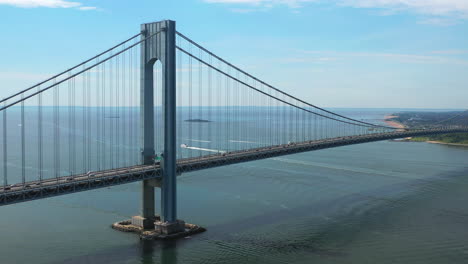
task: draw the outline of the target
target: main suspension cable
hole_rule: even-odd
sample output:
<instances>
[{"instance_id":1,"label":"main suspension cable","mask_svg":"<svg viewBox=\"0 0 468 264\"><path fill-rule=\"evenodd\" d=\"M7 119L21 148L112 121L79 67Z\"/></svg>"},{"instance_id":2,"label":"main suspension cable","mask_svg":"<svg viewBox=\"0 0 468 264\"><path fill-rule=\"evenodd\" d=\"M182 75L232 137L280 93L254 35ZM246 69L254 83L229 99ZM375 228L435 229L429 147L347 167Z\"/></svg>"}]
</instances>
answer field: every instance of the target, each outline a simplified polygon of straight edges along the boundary
<instances>
[{"instance_id":1,"label":"main suspension cable","mask_svg":"<svg viewBox=\"0 0 468 264\"><path fill-rule=\"evenodd\" d=\"M181 33L179 32L175 32L180 36L190 43L214 57L219 60L231 67L244 74L266 86L287 96L304 104L314 108L336 116L355 122L368 125L374 127L381 127L389 129L397 129L397 128L379 125L374 124L347 117L333 112L309 103L298 98L279 89L261 80L246 72L218 56L208 50Z\"/></svg>"},{"instance_id":2,"label":"main suspension cable","mask_svg":"<svg viewBox=\"0 0 468 264\"><path fill-rule=\"evenodd\" d=\"M101 56L118 47L128 42L141 35L142 34L141 32L112 47L96 55L91 58L84 61L64 71L34 85L21 91L0 100L0 104L1 103L21 94L33 89L49 81L56 79L56 78L61 76L66 73L71 71Z\"/></svg>"},{"instance_id":3,"label":"main suspension cable","mask_svg":"<svg viewBox=\"0 0 468 264\"><path fill-rule=\"evenodd\" d=\"M1 111L19 103L32 97L49 89L66 81L70 80L70 79L79 75L103 63L108 61L113 58L121 54L130 49L162 32L162 30L160 30L139 41L124 49L88 67L87 67L80 71L63 79L52 84L40 90L22 98L1 108L0 107L0 111ZM15 96L11 96L7 98L11 98ZM8 99L3 99L2 102L6 100ZM24 92L20 92L19 94L23 93Z\"/></svg>"},{"instance_id":4,"label":"main suspension cable","mask_svg":"<svg viewBox=\"0 0 468 264\"><path fill-rule=\"evenodd\" d=\"M249 84L215 67L195 56L189 52L177 46L175 47L192 58L199 61L209 67L225 76L242 84L260 93L279 101L283 103L293 107L322 117L340 122L358 126L369 127L375 127L375 125L369 124L363 125L365 124L358 124L346 121L341 120L318 113L312 111L296 105L292 103L286 101L275 96L269 94L261 90L260 90ZM383 128L389 128L394 129L396 128L390 127L385 127ZM358 122L361 123L363 122Z\"/></svg>"}]
</instances>

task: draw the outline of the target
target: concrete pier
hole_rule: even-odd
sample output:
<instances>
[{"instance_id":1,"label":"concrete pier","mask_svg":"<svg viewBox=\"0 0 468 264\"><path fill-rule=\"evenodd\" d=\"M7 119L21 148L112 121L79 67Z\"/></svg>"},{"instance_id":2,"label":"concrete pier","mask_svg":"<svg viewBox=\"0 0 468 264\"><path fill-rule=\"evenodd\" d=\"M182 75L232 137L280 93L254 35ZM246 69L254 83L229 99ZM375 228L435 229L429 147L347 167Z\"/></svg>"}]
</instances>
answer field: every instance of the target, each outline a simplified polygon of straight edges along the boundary
<instances>
[{"instance_id":1,"label":"concrete pier","mask_svg":"<svg viewBox=\"0 0 468 264\"><path fill-rule=\"evenodd\" d=\"M173 234L186 231L185 230L185 222L181 220L177 220L173 222L169 222L167 221L165 222L161 221L157 221L154 223L156 231L162 234L167 235Z\"/></svg>"},{"instance_id":2,"label":"concrete pier","mask_svg":"<svg viewBox=\"0 0 468 264\"><path fill-rule=\"evenodd\" d=\"M140 235L140 239L149 240L165 240L176 239L185 237L204 232L207 230L200 226L192 224L186 223L183 221L179 220L175 223L161 222L161 218L158 216L154 216L155 222L153 225L156 227L153 229L145 229L140 226L142 225L134 225L134 221L139 221L139 216L131 218L133 219L127 220L114 223L111 227L116 230L124 232L130 232L135 233Z\"/></svg>"}]
</instances>

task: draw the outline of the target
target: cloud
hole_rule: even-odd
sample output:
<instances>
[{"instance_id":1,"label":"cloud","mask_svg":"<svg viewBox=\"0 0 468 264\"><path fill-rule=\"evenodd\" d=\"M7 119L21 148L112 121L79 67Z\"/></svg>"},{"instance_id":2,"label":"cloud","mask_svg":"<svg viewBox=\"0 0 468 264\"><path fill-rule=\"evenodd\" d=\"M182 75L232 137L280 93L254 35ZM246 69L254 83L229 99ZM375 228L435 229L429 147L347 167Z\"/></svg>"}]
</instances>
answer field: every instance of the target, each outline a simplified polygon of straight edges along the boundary
<instances>
[{"instance_id":1,"label":"cloud","mask_svg":"<svg viewBox=\"0 0 468 264\"><path fill-rule=\"evenodd\" d=\"M438 50L430 52L434 54L451 55L455 55L468 54L468 50Z\"/></svg>"},{"instance_id":2,"label":"cloud","mask_svg":"<svg viewBox=\"0 0 468 264\"><path fill-rule=\"evenodd\" d=\"M428 17L430 18L425 18L418 21L418 24L434 25L439 26L449 26L456 25L458 22L458 20L456 19L440 17Z\"/></svg>"},{"instance_id":3,"label":"cloud","mask_svg":"<svg viewBox=\"0 0 468 264\"><path fill-rule=\"evenodd\" d=\"M268 8L279 5L287 6L291 8L297 8L301 7L303 3L312 2L318 2L321 0L204 0L205 2L210 3L228 4L247 5L259 7L264 7Z\"/></svg>"},{"instance_id":4,"label":"cloud","mask_svg":"<svg viewBox=\"0 0 468 264\"><path fill-rule=\"evenodd\" d=\"M468 66L468 60L460 58L455 58L447 55L456 54L460 54L467 51L462 50L434 51L430 53L437 55L417 54L396 53L374 52L345 52L323 51L313 51L301 50L296 52L300 54L295 57L291 57L283 60L283 62L292 63L329 63L340 62L351 59L371 59L379 61L394 61L399 63L412 64L447 64Z\"/></svg>"},{"instance_id":5,"label":"cloud","mask_svg":"<svg viewBox=\"0 0 468 264\"><path fill-rule=\"evenodd\" d=\"M41 73L21 72L1 71L0 72L0 77L3 81L8 80L20 80L25 81L23 80L32 81L36 81L48 78L52 75L51 74L45 73Z\"/></svg>"},{"instance_id":6,"label":"cloud","mask_svg":"<svg viewBox=\"0 0 468 264\"><path fill-rule=\"evenodd\" d=\"M468 18L468 1L464 0L334 0L338 5L359 8L373 8L389 10L396 13L398 12L407 11L425 15L448 17Z\"/></svg>"},{"instance_id":7,"label":"cloud","mask_svg":"<svg viewBox=\"0 0 468 264\"><path fill-rule=\"evenodd\" d=\"M282 59L282 62L291 63L309 63L320 64L327 63L337 61L340 59L337 57L319 57L321 56L315 57L309 57L299 56L297 57L291 57Z\"/></svg>"},{"instance_id":8,"label":"cloud","mask_svg":"<svg viewBox=\"0 0 468 264\"><path fill-rule=\"evenodd\" d=\"M0 0L0 5L8 5L23 8L37 8L41 7L52 8L76 8L80 10L95 10L96 8L97 7L87 6L83 6L83 4L79 2L68 1L62 0Z\"/></svg>"},{"instance_id":9,"label":"cloud","mask_svg":"<svg viewBox=\"0 0 468 264\"><path fill-rule=\"evenodd\" d=\"M78 8L80 9L78 10L84 10L82 11L91 10L97 10L97 7L89 6L83 6Z\"/></svg>"},{"instance_id":10,"label":"cloud","mask_svg":"<svg viewBox=\"0 0 468 264\"><path fill-rule=\"evenodd\" d=\"M457 19L468 19L468 0L203 0L208 3L212 3L238 5L247 5L253 7L261 8L279 6L285 6L296 9L301 7L305 4L310 3L328 4L333 6L359 8L370 9L380 9L382 15L390 15L405 12L413 13L430 17L419 22L427 24L448 25L455 24Z\"/></svg>"}]
</instances>

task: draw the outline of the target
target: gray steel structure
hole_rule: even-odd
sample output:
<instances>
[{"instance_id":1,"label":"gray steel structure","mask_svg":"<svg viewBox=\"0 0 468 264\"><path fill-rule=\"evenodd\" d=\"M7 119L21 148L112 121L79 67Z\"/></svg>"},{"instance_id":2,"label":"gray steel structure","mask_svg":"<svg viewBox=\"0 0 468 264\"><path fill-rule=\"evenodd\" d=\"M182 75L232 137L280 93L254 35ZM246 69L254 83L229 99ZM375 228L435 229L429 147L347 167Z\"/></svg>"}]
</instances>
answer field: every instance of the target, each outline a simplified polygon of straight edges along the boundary
<instances>
[{"instance_id":1,"label":"gray steel structure","mask_svg":"<svg viewBox=\"0 0 468 264\"><path fill-rule=\"evenodd\" d=\"M149 186L154 185L149 181L164 181L164 170L158 165L140 165L131 167L97 172L92 175L84 174L40 181L32 181L25 184L19 184L12 186L9 190L5 190L4 187L0 187L0 206L5 205L67 194L134 182L140 181L147 182ZM189 172L234 164L304 152L350 145L400 138L429 135L453 133L468 133L468 127L452 127L450 128L443 128L419 130L399 131L375 134L343 137L312 141L300 142L253 149L245 151L236 151L224 154L218 154L196 158L178 160L176 169L178 174L185 172Z\"/></svg>"},{"instance_id":2,"label":"gray steel structure","mask_svg":"<svg viewBox=\"0 0 468 264\"><path fill-rule=\"evenodd\" d=\"M163 158L161 162L163 167L162 174L161 197L161 220L164 222L173 222L177 220L176 183L176 66L175 52L176 48L175 38L176 30L176 25L175 21L165 20L165 21L143 24L141 27L143 40L152 35L156 36L148 39L141 44L141 90L140 94L141 98L142 150L142 165L148 165L153 164L155 155L154 140L154 76L153 68L155 63L159 60L162 66L162 102L164 134L164 149ZM142 185L142 205L141 216L146 219L152 219L155 215L155 194L154 190L155 186L148 180L143 180ZM148 221L152 223L155 221Z\"/></svg>"}]
</instances>

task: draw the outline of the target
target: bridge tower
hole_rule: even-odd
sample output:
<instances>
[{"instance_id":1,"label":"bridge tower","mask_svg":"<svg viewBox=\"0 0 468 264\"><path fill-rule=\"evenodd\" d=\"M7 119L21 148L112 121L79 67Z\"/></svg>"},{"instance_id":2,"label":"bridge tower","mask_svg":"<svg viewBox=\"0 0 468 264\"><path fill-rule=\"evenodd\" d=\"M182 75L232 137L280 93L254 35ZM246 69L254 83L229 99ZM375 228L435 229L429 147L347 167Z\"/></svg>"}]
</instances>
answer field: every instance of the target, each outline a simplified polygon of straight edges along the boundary
<instances>
[{"instance_id":1,"label":"bridge tower","mask_svg":"<svg viewBox=\"0 0 468 264\"><path fill-rule=\"evenodd\" d=\"M164 134L164 146L163 157L161 161L162 173L162 183L155 180L144 180L142 184L142 202L141 215L132 218L132 224L143 227L145 229L151 229L155 227L155 187L161 187L161 221L156 222L156 228L160 228L163 233L173 233L183 230L185 224L177 219L176 182L176 41L176 21L167 20L141 25L143 40L159 31L161 32L141 43L141 68L140 109L142 145L142 164L153 164L155 155L154 122L154 99L153 66L159 59L162 67L162 103Z\"/></svg>"}]
</instances>

